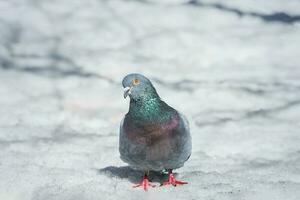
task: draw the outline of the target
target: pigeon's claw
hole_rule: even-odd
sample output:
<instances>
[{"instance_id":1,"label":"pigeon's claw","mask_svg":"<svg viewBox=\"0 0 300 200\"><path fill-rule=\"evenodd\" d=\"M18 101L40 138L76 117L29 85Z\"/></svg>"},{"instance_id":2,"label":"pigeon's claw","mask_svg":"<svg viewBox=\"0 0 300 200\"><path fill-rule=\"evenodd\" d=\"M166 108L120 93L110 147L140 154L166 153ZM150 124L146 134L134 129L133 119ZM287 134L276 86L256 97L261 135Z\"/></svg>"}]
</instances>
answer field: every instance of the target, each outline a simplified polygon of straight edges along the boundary
<instances>
[{"instance_id":1,"label":"pigeon's claw","mask_svg":"<svg viewBox=\"0 0 300 200\"><path fill-rule=\"evenodd\" d=\"M173 174L174 173L169 173L169 180L163 183L161 186L167 185L171 185L175 186L180 185L188 184L188 182L185 182L176 180Z\"/></svg>"},{"instance_id":2,"label":"pigeon's claw","mask_svg":"<svg viewBox=\"0 0 300 200\"><path fill-rule=\"evenodd\" d=\"M147 191L150 185L150 187L156 187L156 185L150 183L147 176L145 175L143 180L142 183L132 186L134 187L132 188L143 187L144 190Z\"/></svg>"}]
</instances>

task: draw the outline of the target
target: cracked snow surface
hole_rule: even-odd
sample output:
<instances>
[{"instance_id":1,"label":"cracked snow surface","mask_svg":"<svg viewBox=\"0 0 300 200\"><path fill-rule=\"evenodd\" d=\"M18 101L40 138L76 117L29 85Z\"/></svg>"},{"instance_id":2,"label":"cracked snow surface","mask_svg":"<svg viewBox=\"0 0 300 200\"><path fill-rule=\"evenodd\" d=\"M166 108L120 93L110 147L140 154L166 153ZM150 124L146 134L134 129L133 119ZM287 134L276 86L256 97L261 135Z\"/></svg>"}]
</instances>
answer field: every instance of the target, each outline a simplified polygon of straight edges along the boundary
<instances>
[{"instance_id":1,"label":"cracked snow surface","mask_svg":"<svg viewBox=\"0 0 300 200\"><path fill-rule=\"evenodd\" d=\"M223 199L300 200L300 76L299 60L300 30L300 1L265 0L189 0L89 0L85 1L75 0L12 0L0 1L0 199L11 200L78 200L119 199ZM177 170L177 177L190 183L181 187L158 187L145 193L140 189L132 189L132 185L140 180L142 173L131 169L119 159L118 146L119 122L128 109L128 102L123 99L121 80L129 72L140 72L151 78L162 99L186 115L190 122L193 141L193 151L191 157L184 167ZM151 178L157 184L166 178L154 173Z\"/></svg>"}]
</instances>

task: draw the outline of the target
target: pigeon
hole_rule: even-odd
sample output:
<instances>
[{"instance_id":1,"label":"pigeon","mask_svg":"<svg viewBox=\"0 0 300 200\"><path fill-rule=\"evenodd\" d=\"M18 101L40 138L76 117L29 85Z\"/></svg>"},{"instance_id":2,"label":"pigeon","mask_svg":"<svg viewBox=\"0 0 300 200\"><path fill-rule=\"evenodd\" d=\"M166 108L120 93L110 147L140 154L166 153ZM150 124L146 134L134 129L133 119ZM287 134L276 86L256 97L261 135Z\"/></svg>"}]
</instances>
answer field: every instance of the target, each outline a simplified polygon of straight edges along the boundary
<instances>
[{"instance_id":1,"label":"pigeon","mask_svg":"<svg viewBox=\"0 0 300 200\"><path fill-rule=\"evenodd\" d=\"M163 101L161 99L155 89L150 80L141 74L134 73L126 75L122 82L124 89L124 98L130 97L129 111L124 117L120 125L119 150L121 159L134 169L144 171L143 181L139 184L132 187L142 187L145 191L150 187L156 187L152 184L148 180L149 171L168 172L169 179L161 185L171 185L175 186L185 184L186 182L176 180L172 170L182 167L189 158L191 154L192 145L188 122L185 117L176 110Z\"/></svg>"}]
</instances>

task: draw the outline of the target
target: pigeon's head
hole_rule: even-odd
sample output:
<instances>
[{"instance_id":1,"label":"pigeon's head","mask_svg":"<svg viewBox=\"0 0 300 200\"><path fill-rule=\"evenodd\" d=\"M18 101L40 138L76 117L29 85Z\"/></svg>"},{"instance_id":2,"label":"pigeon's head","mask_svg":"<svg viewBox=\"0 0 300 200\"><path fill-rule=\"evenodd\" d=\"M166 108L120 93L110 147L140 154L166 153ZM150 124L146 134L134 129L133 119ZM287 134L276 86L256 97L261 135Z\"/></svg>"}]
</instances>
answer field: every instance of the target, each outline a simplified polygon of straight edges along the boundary
<instances>
[{"instance_id":1,"label":"pigeon's head","mask_svg":"<svg viewBox=\"0 0 300 200\"><path fill-rule=\"evenodd\" d=\"M129 74L123 78L122 84L124 88L124 98L126 98L128 96L132 99L134 100L150 98L158 97L158 95L150 80L141 74L133 73L134 74Z\"/></svg>"}]
</instances>

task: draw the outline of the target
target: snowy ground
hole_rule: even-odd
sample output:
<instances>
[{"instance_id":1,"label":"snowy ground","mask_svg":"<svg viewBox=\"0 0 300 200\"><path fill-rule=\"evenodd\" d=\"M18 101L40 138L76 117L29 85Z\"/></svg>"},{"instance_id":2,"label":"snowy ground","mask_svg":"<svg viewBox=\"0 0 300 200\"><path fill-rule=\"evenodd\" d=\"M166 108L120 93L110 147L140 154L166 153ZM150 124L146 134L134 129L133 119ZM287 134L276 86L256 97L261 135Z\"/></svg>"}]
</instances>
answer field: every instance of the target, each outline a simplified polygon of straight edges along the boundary
<instances>
[{"instance_id":1,"label":"snowy ground","mask_svg":"<svg viewBox=\"0 0 300 200\"><path fill-rule=\"evenodd\" d=\"M0 2L0 196L0 200L71 200L128 199L227 199L300 200L300 69L299 63L300 51L300 0L294 0L238 0L187 1L175 0L85 0L10 0ZM190 121L193 140L193 155L184 167L178 170L178 177L189 182L186 186L174 188L163 187L144 192L140 189L132 189L131 185L139 179L142 174L129 168L119 159L118 146L118 134L119 122L128 109L128 101L123 100L121 83L122 77L131 72L141 72L152 79L160 95L163 99L186 115ZM160 180L160 177L154 176L154 181Z\"/></svg>"}]
</instances>

